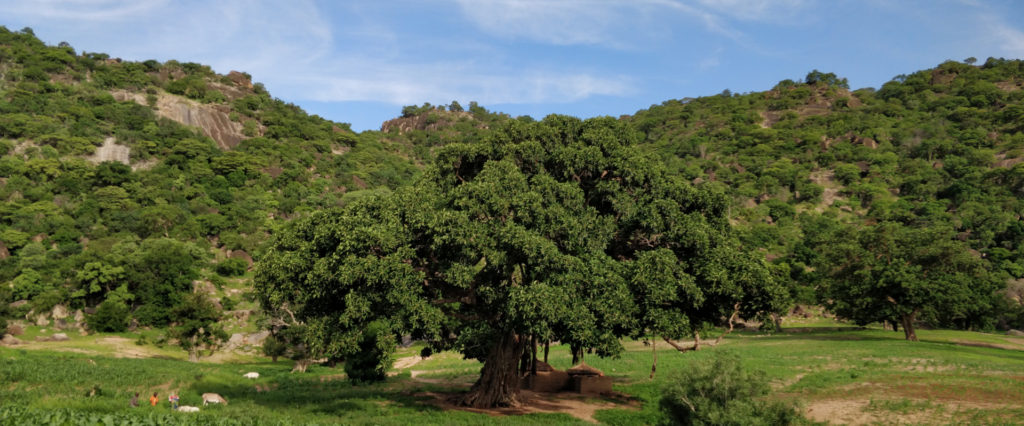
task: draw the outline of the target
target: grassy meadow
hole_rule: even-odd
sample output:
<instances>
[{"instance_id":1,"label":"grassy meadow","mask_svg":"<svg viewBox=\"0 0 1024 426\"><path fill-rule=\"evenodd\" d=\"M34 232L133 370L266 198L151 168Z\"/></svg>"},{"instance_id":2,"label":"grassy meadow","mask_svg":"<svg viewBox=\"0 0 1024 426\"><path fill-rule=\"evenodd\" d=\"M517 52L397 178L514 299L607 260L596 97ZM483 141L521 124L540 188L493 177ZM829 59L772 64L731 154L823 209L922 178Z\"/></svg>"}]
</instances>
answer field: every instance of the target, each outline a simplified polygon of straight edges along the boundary
<instances>
[{"instance_id":1,"label":"grassy meadow","mask_svg":"<svg viewBox=\"0 0 1024 426\"><path fill-rule=\"evenodd\" d=\"M290 374L291 361L272 362L257 356L234 356L194 364L183 361L184 351L140 345L124 359L123 348L106 344L114 337L119 342L138 340L138 334L78 336L67 342L34 342L26 346L0 347L0 424L471 424L653 424L662 421L657 403L661 387L672 378L672 372L693 361L727 350L741 356L747 368L763 371L774 385L771 397L797 403L811 420L839 423L1004 424L1024 421L1024 339L994 334L937 330L920 330L921 342L905 342L902 333L869 328L865 330L767 334L737 331L718 346L681 354L661 341L654 348L639 341L624 342L628 350L617 360L588 356L585 361L613 378L616 396L595 398L540 394L525 409L478 412L452 409L445 399L469 388L481 365L453 353L440 353L426 359L418 359L419 346L399 350L393 375L384 383L356 387L345 379L342 368L314 366L305 374ZM171 413L165 397L173 390L181 396L181 404L201 406L201 393L214 392L225 396L229 405L202 407L201 413ZM553 346L548 360L559 370L571 366L567 347ZM162 402L156 407L129 408L128 401L135 392L141 393L140 402L156 391ZM657 352L658 368L654 379L649 378L653 351ZM248 371L260 372L260 378L252 381L241 376Z\"/></svg>"}]
</instances>

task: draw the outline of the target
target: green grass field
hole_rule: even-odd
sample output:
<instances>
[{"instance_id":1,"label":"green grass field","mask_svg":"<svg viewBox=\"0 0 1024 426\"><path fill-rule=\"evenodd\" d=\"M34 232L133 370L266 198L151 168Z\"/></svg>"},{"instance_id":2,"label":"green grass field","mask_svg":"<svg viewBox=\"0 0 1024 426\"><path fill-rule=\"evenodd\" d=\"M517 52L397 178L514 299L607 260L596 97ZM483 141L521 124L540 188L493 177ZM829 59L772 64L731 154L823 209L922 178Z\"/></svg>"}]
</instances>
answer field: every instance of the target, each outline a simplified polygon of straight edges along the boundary
<instances>
[{"instance_id":1,"label":"green grass field","mask_svg":"<svg viewBox=\"0 0 1024 426\"><path fill-rule=\"evenodd\" d=\"M469 412L439 406L438 400L469 388L481 365L446 352L421 360L414 358L420 348L399 349L399 365L385 383L354 387L344 378L343 369L314 366L305 374L290 374L291 361L271 362L254 357L237 357L235 362L186 363L170 348L154 350L150 358L116 358L97 341L105 336L80 336L68 342L33 343L29 349L0 347L0 424L446 424L584 424L578 411L551 409L564 412L522 414ZM789 334L734 333L722 345L680 354L663 342L657 343L658 367L656 378L649 379L653 349L642 342L624 342L628 350L618 359L586 358L586 362L613 378L615 391L626 395L613 398L571 398L565 407L590 407L583 418L609 424L653 424L662 420L656 404L662 387L677 368L724 350L739 354L748 368L764 371L773 384L772 398L796 402L812 420L840 423L1001 424L1024 422L1024 339L1002 335L922 329L919 342L905 342L902 333L870 329ZM201 405L200 393L217 392L229 400L229 405L204 407L199 414L172 413L165 400L170 391L177 391L183 405ZM147 396L157 391L162 401L158 407L129 408L128 401L135 391ZM549 362L559 370L571 366L567 348L552 346ZM248 371L260 372L261 378L251 381L241 376Z\"/></svg>"}]
</instances>

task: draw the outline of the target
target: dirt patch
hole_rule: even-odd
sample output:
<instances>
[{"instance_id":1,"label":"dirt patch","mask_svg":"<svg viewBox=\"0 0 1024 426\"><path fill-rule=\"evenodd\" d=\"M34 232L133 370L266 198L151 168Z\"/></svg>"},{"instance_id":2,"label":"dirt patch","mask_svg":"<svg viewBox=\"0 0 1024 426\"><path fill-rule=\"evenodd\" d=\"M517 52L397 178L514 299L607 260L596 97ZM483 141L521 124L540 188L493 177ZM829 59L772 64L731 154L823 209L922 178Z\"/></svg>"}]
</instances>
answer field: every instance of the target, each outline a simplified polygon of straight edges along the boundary
<instances>
[{"instance_id":1,"label":"dirt patch","mask_svg":"<svg viewBox=\"0 0 1024 426\"><path fill-rule=\"evenodd\" d=\"M121 337L112 336L101 338L96 340L96 343L102 344L111 347L114 351L114 356L118 358L147 358L155 355L151 352L146 350L144 346L135 345L133 341L129 339Z\"/></svg>"},{"instance_id":2,"label":"dirt patch","mask_svg":"<svg viewBox=\"0 0 1024 426\"><path fill-rule=\"evenodd\" d=\"M412 367L424 359L420 356L410 356L406 357L400 358L396 360L393 366L394 369L403 369Z\"/></svg>"},{"instance_id":3,"label":"dirt patch","mask_svg":"<svg viewBox=\"0 0 1024 426\"><path fill-rule=\"evenodd\" d=\"M848 424L852 425L869 424L882 420L877 417L865 411L871 401L868 400L822 400L808 403L805 409L805 416L813 421L834 424Z\"/></svg>"},{"instance_id":4,"label":"dirt patch","mask_svg":"<svg viewBox=\"0 0 1024 426\"><path fill-rule=\"evenodd\" d=\"M835 179L835 174L833 170L819 170L810 173L809 178L812 182L822 186L824 189L822 195L822 201L814 208L819 213L823 212L835 202L839 197L840 186Z\"/></svg>"},{"instance_id":5,"label":"dirt patch","mask_svg":"<svg viewBox=\"0 0 1024 426\"><path fill-rule=\"evenodd\" d=\"M521 403L520 407L481 409L458 406L454 403L462 394L454 394L430 392L420 393L414 395L428 398L427 403L445 410L458 410L497 416L520 415L536 413L561 413L568 414L578 419L592 423L598 423L594 416L598 410L615 409L640 410L640 402L622 394L607 395L602 401L576 394L567 393L547 394L523 390L520 394Z\"/></svg>"},{"instance_id":6,"label":"dirt patch","mask_svg":"<svg viewBox=\"0 0 1024 426\"><path fill-rule=\"evenodd\" d=\"M805 413L808 418L815 421L833 424L848 424L852 425L871 424L948 424L952 419L951 413L965 408L958 406L947 406L940 404L934 404L929 401L918 401L908 400L896 401L853 399L815 401L807 405ZM896 411L886 407L889 402L893 404Z\"/></svg>"}]
</instances>

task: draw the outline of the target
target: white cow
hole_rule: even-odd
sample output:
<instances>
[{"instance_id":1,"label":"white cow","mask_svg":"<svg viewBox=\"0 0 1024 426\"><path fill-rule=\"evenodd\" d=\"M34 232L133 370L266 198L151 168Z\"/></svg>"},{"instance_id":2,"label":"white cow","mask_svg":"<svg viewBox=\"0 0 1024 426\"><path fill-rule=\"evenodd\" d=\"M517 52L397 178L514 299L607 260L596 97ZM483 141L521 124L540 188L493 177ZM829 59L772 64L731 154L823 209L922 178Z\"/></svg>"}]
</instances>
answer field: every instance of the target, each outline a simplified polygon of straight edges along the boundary
<instances>
[{"instance_id":1,"label":"white cow","mask_svg":"<svg viewBox=\"0 0 1024 426\"><path fill-rule=\"evenodd\" d=\"M193 406L180 406L177 411L184 412L198 412L201 410L197 407Z\"/></svg>"},{"instance_id":2,"label":"white cow","mask_svg":"<svg viewBox=\"0 0 1024 426\"><path fill-rule=\"evenodd\" d=\"M244 377L250 379L256 379L260 376L258 372L249 372L245 374L244 373Z\"/></svg>"},{"instance_id":3,"label":"white cow","mask_svg":"<svg viewBox=\"0 0 1024 426\"><path fill-rule=\"evenodd\" d=\"M203 393L202 396L204 406L210 403L222 403L227 405L228 401L218 394L214 393Z\"/></svg>"}]
</instances>

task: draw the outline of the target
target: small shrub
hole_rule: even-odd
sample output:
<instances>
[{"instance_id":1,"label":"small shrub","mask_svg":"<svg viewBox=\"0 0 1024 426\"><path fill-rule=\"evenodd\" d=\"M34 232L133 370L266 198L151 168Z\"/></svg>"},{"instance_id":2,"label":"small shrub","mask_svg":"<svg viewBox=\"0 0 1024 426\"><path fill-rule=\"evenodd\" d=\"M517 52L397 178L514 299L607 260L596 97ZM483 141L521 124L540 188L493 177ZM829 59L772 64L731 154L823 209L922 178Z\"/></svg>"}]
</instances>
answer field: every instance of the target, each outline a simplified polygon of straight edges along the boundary
<instances>
[{"instance_id":1,"label":"small shrub","mask_svg":"<svg viewBox=\"0 0 1024 426\"><path fill-rule=\"evenodd\" d=\"M127 305L122 302L113 300L106 300L98 306L96 313L87 317L88 326L93 330L101 332L124 332L127 328L130 315L130 311Z\"/></svg>"},{"instance_id":2,"label":"small shrub","mask_svg":"<svg viewBox=\"0 0 1024 426\"><path fill-rule=\"evenodd\" d=\"M220 262L216 266L216 271L219 275L232 277L244 275L248 267L248 263L245 259L231 258Z\"/></svg>"},{"instance_id":3,"label":"small shrub","mask_svg":"<svg viewBox=\"0 0 1024 426\"><path fill-rule=\"evenodd\" d=\"M718 353L714 359L694 363L670 377L669 382L663 389L660 407L667 416L667 424L694 425L785 425L806 423L795 408L782 402L772 402L760 399L769 392L769 385L761 372L752 373L743 369L737 356L727 353Z\"/></svg>"},{"instance_id":4,"label":"small shrub","mask_svg":"<svg viewBox=\"0 0 1024 426\"><path fill-rule=\"evenodd\" d=\"M358 352L346 358L344 369L349 378L355 383L384 381L386 374L393 364L393 355L396 346L394 337L390 332L385 322L376 321L369 324L363 333Z\"/></svg>"},{"instance_id":5,"label":"small shrub","mask_svg":"<svg viewBox=\"0 0 1024 426\"><path fill-rule=\"evenodd\" d=\"M262 351L264 355L272 358L275 363L278 359L278 358L285 355L288 348L287 344L283 342L273 335L263 341Z\"/></svg>"}]
</instances>

